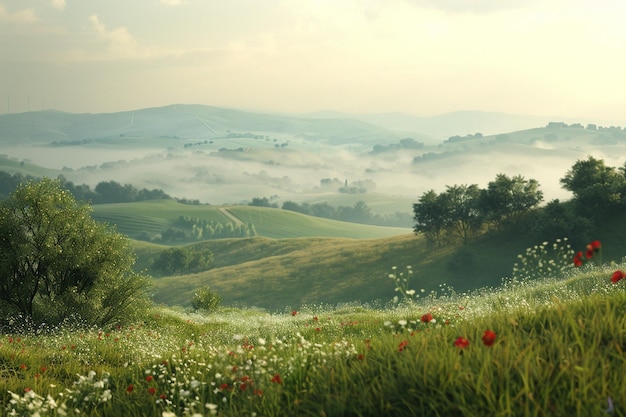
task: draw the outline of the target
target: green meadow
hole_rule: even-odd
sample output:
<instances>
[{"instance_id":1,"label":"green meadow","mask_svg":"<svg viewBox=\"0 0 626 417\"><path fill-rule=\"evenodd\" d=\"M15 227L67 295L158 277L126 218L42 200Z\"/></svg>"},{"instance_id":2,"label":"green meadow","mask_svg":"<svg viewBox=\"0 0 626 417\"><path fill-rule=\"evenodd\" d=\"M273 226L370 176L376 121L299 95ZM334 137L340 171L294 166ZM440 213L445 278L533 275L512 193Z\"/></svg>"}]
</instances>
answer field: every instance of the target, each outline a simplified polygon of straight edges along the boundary
<instances>
[{"instance_id":1,"label":"green meadow","mask_svg":"<svg viewBox=\"0 0 626 417\"><path fill-rule=\"evenodd\" d=\"M339 308L312 306L284 313L270 313L261 309L224 308L207 315L171 307L155 307L146 312L145 320L129 327L104 329L59 329L49 334L4 335L0 341L3 377L0 381L0 398L5 415L40 416L88 415L93 416L283 416L306 415L345 416L580 416L625 415L626 329L624 280L612 284L610 277L615 268L626 268L626 263L608 266L572 269L560 278L543 278L531 281L508 281L497 289L432 295L384 309L352 305Z\"/></svg>"},{"instance_id":2,"label":"green meadow","mask_svg":"<svg viewBox=\"0 0 626 417\"><path fill-rule=\"evenodd\" d=\"M184 204L171 200L152 200L154 201L94 205L93 217L97 220L114 225L122 233L132 236L142 233L157 235L170 228L176 228L179 217L184 216L222 223L241 223L254 225L257 235L275 239L290 238L322 237L363 238L378 238L410 233L411 229L405 228L381 227L344 222L308 216L294 212L263 207L245 206L217 206Z\"/></svg>"}]
</instances>

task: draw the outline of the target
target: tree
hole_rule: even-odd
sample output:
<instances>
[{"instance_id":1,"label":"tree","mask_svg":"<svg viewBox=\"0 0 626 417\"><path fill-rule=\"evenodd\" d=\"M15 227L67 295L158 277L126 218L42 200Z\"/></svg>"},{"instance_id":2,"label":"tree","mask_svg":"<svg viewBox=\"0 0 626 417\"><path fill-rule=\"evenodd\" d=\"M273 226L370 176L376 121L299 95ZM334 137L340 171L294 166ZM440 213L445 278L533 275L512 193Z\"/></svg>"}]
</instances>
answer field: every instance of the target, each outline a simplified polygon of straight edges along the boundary
<instances>
[{"instance_id":1,"label":"tree","mask_svg":"<svg viewBox=\"0 0 626 417\"><path fill-rule=\"evenodd\" d=\"M20 184L9 197L0 204L0 311L5 317L20 316L27 321L37 325L42 323L55 324L70 316L85 324L101 326L133 319L148 303L145 291L148 282L146 278L131 271L135 260L128 239L103 224L97 223L91 216L91 208L86 204L77 202L71 193L62 188L59 181L45 178L38 181L30 181Z\"/></svg>"},{"instance_id":2,"label":"tree","mask_svg":"<svg viewBox=\"0 0 626 417\"><path fill-rule=\"evenodd\" d=\"M489 182L487 189L482 190L480 203L481 209L485 215L486 219L495 223L498 228L501 228L504 222L508 221L515 223L519 221L523 215L536 206L543 200L543 193L539 189L539 183L533 179L527 180L520 175L515 176L511 178L504 174L498 174L494 181Z\"/></svg>"},{"instance_id":3,"label":"tree","mask_svg":"<svg viewBox=\"0 0 626 417\"><path fill-rule=\"evenodd\" d=\"M626 203L626 177L614 168L605 165L604 161L589 156L587 160L578 160L560 181L565 189L574 193L577 212L581 215L590 218L597 218Z\"/></svg>"},{"instance_id":4,"label":"tree","mask_svg":"<svg viewBox=\"0 0 626 417\"><path fill-rule=\"evenodd\" d=\"M443 205L448 215L444 220L447 227L466 244L473 235L481 228L483 220L481 215L480 206L480 196L481 192L479 188L475 183L471 185L460 185L448 186L446 191L443 195Z\"/></svg>"},{"instance_id":5,"label":"tree","mask_svg":"<svg viewBox=\"0 0 626 417\"><path fill-rule=\"evenodd\" d=\"M442 194L438 195L434 190L429 190L420 197L417 203L413 204L414 218L415 223L414 230L416 234L420 232L424 233L427 237L441 245L442 241L442 237L445 230L448 208L445 204Z\"/></svg>"}]
</instances>

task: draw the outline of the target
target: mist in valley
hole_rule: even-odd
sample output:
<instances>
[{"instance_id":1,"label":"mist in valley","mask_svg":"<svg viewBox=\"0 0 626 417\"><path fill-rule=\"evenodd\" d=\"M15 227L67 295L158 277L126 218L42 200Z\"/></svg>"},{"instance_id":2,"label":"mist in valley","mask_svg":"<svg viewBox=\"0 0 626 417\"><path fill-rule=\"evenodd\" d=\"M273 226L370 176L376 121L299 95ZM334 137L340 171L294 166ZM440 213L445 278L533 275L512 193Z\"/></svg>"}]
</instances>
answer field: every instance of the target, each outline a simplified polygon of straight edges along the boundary
<instances>
[{"instance_id":1,"label":"mist in valley","mask_svg":"<svg viewBox=\"0 0 626 417\"><path fill-rule=\"evenodd\" d=\"M618 127L604 133L580 128L548 129L543 127L539 129L487 136L468 134L469 140L448 140L427 144L413 139L416 149L404 149L389 135L381 136L378 144L370 137L366 143L343 139L310 140L297 132L251 135L257 137L222 137L204 138L118 137L61 146L48 143L16 144L3 148L3 153L11 158L56 170L68 180L93 187L100 181L113 181L141 188L160 189L177 198L185 198L211 204L246 204L254 197L265 197L279 206L285 201L304 202L328 202L332 205L352 204L360 200L370 204L373 211L379 213L412 212L412 204L423 193L431 189L441 193L448 185L477 184L483 189L498 174L517 175L538 180L546 202L553 199L568 200L572 195L561 187L559 181L577 160L592 156L605 160L609 166L623 166L626 153L626 133ZM344 186L352 187L352 192L338 192ZM419 137L419 132L412 132L412 137Z\"/></svg>"}]
</instances>

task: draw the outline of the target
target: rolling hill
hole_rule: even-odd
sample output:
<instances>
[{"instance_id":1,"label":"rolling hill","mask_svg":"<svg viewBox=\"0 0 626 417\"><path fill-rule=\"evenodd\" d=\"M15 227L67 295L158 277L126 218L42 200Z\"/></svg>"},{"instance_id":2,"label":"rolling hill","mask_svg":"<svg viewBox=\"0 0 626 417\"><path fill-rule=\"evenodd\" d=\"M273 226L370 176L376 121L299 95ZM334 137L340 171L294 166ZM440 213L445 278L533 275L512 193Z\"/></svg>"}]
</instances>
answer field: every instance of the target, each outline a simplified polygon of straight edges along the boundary
<instances>
[{"instance_id":1,"label":"rolling hill","mask_svg":"<svg viewBox=\"0 0 626 417\"><path fill-rule=\"evenodd\" d=\"M261 307L271 311L298 308L303 305L336 304L356 302L385 304L398 294L389 275L395 266L407 276L406 267L411 266L413 272L409 281L409 287L415 289L423 298L433 291L442 294L451 288L459 294L479 288L500 286L504 278L511 276L513 265L527 248L542 243L517 234L490 233L466 245L451 244L441 247L432 246L423 237L410 234L373 239L315 238L268 239L263 237L215 240L194 244L198 248L213 251L215 262L212 269L196 274L158 278L154 280L153 297L156 302L172 305L188 305L195 291L200 287L209 286L223 297L223 304ZM603 262L622 261L626 252L626 244L621 237L626 233L626 217L617 215L599 226L595 237L603 242ZM146 267L163 247L137 242L138 267Z\"/></svg>"},{"instance_id":2,"label":"rolling hill","mask_svg":"<svg viewBox=\"0 0 626 417\"><path fill-rule=\"evenodd\" d=\"M220 223L241 223L254 225L257 235L277 239L299 237L335 237L359 239L385 237L410 233L412 229L406 228L382 227L337 221L310 216L290 211L272 208L248 206L223 206L189 205L170 200L154 200L142 202L93 205L93 216L96 220L115 225L118 231L133 237L144 234L155 236L170 228L179 229L178 219L185 216Z\"/></svg>"}]
</instances>

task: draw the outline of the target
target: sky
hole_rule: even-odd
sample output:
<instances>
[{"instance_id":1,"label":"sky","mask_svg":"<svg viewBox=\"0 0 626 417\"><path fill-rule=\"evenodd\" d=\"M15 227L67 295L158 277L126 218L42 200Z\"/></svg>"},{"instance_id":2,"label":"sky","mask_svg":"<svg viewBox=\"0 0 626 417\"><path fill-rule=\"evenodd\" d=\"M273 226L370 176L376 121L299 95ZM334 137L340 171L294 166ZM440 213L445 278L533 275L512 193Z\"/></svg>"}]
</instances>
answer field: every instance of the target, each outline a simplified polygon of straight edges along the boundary
<instances>
[{"instance_id":1,"label":"sky","mask_svg":"<svg viewBox=\"0 0 626 417\"><path fill-rule=\"evenodd\" d=\"M46 109L83 113L112 112L180 103L197 104L261 111L296 113L332 110L350 113L401 112L423 117L456 111L473 110L547 116L626 121L626 2L615 0L177 0L0 0L0 114Z\"/></svg>"}]
</instances>

